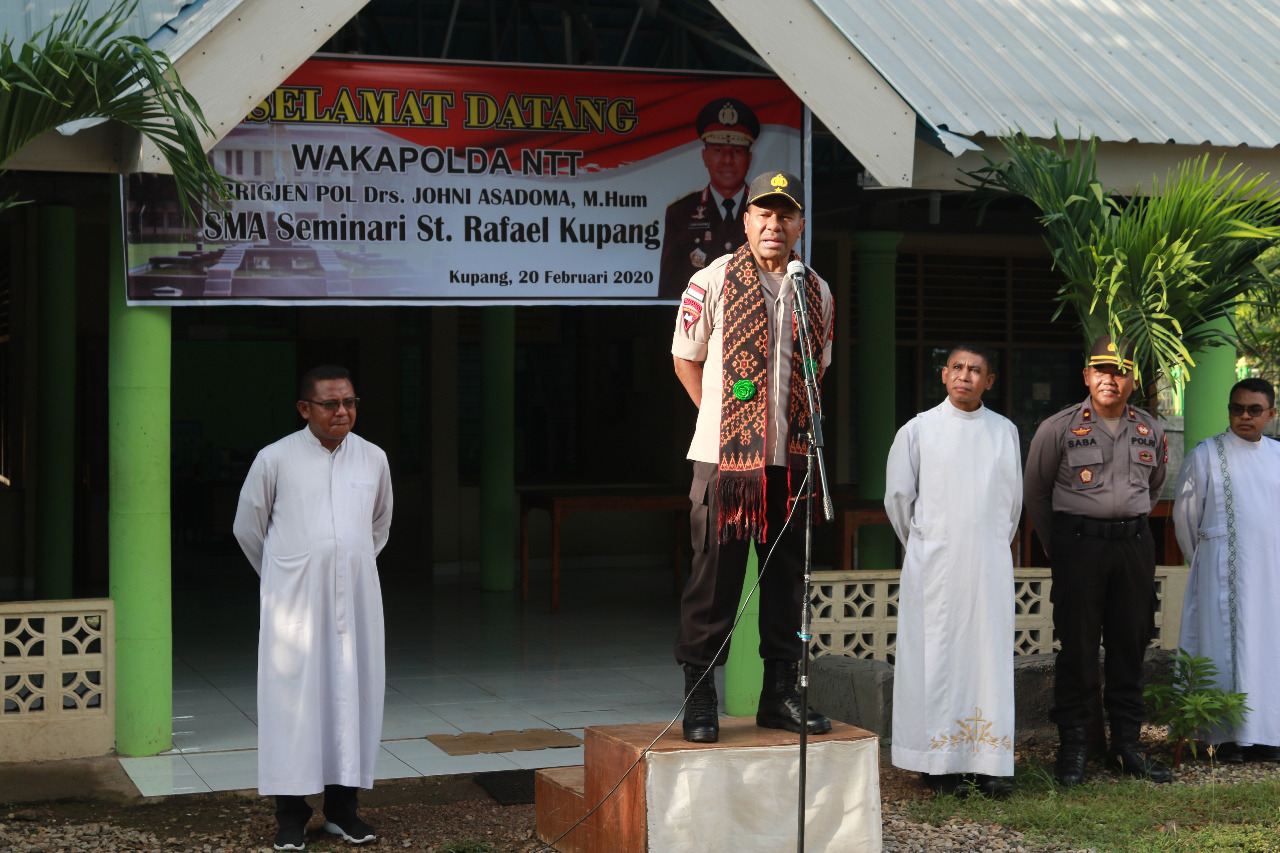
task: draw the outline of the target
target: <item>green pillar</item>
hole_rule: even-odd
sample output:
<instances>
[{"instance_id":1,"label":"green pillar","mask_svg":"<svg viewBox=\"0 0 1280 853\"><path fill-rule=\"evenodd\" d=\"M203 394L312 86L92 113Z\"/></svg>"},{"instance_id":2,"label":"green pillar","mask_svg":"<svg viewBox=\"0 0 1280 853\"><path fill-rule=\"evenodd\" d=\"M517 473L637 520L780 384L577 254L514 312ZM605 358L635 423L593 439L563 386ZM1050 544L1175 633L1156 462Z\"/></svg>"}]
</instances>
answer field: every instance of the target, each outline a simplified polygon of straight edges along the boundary
<instances>
[{"instance_id":1,"label":"green pillar","mask_svg":"<svg viewBox=\"0 0 1280 853\"><path fill-rule=\"evenodd\" d=\"M763 679L763 662L759 653L759 589L751 598L734 632L725 668L725 712L731 716L753 716L756 712ZM755 585L759 570L758 556L752 546L748 551L742 595L739 604L739 609L743 608L746 597Z\"/></svg>"},{"instance_id":2,"label":"green pillar","mask_svg":"<svg viewBox=\"0 0 1280 853\"><path fill-rule=\"evenodd\" d=\"M116 749L122 756L152 755L172 747L172 654L170 492L170 382L171 320L169 307L126 307L121 212L118 194L110 214L109 263L109 539L110 597L114 600L116 627Z\"/></svg>"},{"instance_id":3,"label":"green pillar","mask_svg":"<svg viewBox=\"0 0 1280 853\"><path fill-rule=\"evenodd\" d=\"M1190 370L1184 393L1184 448L1187 453L1202 440L1223 431L1228 425L1227 405L1231 388L1237 380L1236 372L1237 350L1230 346L1219 346L1195 353L1193 357L1196 363ZM1176 477L1176 472L1170 471L1170 478Z\"/></svg>"},{"instance_id":4,"label":"green pillar","mask_svg":"<svg viewBox=\"0 0 1280 853\"><path fill-rule=\"evenodd\" d=\"M38 370L37 435L36 558L35 591L37 599L67 599L73 596L73 557L75 510L76 338L75 210L70 206L51 205L40 208L38 222Z\"/></svg>"},{"instance_id":5,"label":"green pillar","mask_svg":"<svg viewBox=\"0 0 1280 853\"><path fill-rule=\"evenodd\" d=\"M487 591L513 590L515 574L515 536L516 500L514 480L515 307L502 306L482 308L481 345L482 406L481 411L480 553L481 589Z\"/></svg>"},{"instance_id":6,"label":"green pillar","mask_svg":"<svg viewBox=\"0 0 1280 853\"><path fill-rule=\"evenodd\" d=\"M896 248L903 235L899 232L858 232L853 236L857 247L858 281L857 376L855 445L858 481L857 498L883 500L886 486L886 459L895 434L896 388L895 288ZM862 569L891 569L895 567L896 548L893 530L887 524L861 528L858 538L858 566Z\"/></svg>"}]
</instances>

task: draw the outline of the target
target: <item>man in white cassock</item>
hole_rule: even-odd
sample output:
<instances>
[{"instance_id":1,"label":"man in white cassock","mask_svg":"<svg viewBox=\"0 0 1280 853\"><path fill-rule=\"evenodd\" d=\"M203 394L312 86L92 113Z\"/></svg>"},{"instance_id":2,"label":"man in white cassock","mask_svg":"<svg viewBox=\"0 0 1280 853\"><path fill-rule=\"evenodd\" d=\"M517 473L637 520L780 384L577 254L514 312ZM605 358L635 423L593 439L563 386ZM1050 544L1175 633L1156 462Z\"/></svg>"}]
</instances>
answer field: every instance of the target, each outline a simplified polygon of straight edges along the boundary
<instances>
[{"instance_id":1,"label":"man in white cassock","mask_svg":"<svg viewBox=\"0 0 1280 853\"><path fill-rule=\"evenodd\" d=\"M900 581L892 727L892 763L920 773L935 791L963 795L972 790L995 798L1009 795L1012 786L998 777L1013 776L1014 704L1013 675L1014 589L1011 542L1019 523L1023 493L1018 432L1013 423L983 406L980 396L994 384L992 354L984 347L966 343L953 350L941 372L948 399L912 419L898 431L888 457L885 508L906 553Z\"/></svg>"},{"instance_id":2,"label":"man in white cassock","mask_svg":"<svg viewBox=\"0 0 1280 853\"><path fill-rule=\"evenodd\" d=\"M1176 489L1173 517L1179 545L1191 563L1178 645L1192 655L1211 658L1218 670L1217 687L1246 694L1250 709L1241 725L1202 732L1205 741L1217 745L1217 759L1227 762L1280 760L1280 637L1280 443L1263 436L1263 430L1275 415L1275 392L1268 381L1250 377L1235 384L1228 399L1229 429L1198 444L1184 459Z\"/></svg>"},{"instance_id":3,"label":"man in white cassock","mask_svg":"<svg viewBox=\"0 0 1280 853\"><path fill-rule=\"evenodd\" d=\"M259 793L277 796L276 850L304 850L306 825L313 811L304 796L324 792L325 829L357 844L375 839L375 830L357 816L357 788L372 788L382 725L385 673L383 609L376 560L387 541L392 514L392 490L387 457L381 449L351 432L359 402L346 369L328 366L311 369L301 380L297 407L307 426L258 452L241 491L234 526L235 537L260 578L260 625L257 697L259 737Z\"/></svg>"}]
</instances>

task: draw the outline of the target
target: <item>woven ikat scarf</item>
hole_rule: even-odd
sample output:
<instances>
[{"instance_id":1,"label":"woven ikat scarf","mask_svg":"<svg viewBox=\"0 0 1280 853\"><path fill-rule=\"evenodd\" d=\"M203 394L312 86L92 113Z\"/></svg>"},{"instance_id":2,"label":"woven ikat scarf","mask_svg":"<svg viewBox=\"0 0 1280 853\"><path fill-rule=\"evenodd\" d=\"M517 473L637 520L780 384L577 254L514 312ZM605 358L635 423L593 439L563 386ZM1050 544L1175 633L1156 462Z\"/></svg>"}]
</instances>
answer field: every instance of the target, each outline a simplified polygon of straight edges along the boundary
<instances>
[{"instance_id":1,"label":"woven ikat scarf","mask_svg":"<svg viewBox=\"0 0 1280 853\"><path fill-rule=\"evenodd\" d=\"M719 541L738 539L767 539L765 507L765 441L768 412L768 323L764 293L749 244L737 249L727 266L723 291L724 333L719 465L717 492ZM789 509L791 496L791 471L804 471L809 417L802 367L802 352L793 318L790 324L793 341L786 438L787 442ZM807 269L806 303L811 329L811 350L820 362L823 345L821 294L816 274ZM742 380L750 381L755 393L744 401L735 392L735 385ZM779 328L786 328L786 317L778 317Z\"/></svg>"}]
</instances>

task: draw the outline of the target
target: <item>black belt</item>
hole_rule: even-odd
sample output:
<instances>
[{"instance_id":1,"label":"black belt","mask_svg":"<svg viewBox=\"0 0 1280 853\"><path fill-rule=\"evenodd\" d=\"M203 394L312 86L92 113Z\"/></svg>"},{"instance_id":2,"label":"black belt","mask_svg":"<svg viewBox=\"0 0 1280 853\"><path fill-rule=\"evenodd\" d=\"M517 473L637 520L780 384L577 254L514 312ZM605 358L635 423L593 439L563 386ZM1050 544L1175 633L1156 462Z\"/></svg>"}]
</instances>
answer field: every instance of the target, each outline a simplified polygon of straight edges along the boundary
<instances>
[{"instance_id":1,"label":"black belt","mask_svg":"<svg viewBox=\"0 0 1280 853\"><path fill-rule=\"evenodd\" d=\"M1143 515L1121 519L1104 519L1061 513L1069 522L1074 532L1108 540L1117 540L1135 537L1142 533L1146 526L1147 516Z\"/></svg>"}]
</instances>

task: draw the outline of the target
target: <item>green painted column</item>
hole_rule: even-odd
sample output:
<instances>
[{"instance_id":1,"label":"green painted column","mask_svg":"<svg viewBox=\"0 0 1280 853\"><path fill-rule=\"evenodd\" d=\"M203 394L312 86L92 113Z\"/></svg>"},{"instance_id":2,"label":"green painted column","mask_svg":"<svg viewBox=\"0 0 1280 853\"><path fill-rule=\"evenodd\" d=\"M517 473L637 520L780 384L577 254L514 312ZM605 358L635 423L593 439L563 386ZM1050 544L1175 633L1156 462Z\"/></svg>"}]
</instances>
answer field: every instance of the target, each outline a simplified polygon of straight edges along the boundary
<instances>
[{"instance_id":1,"label":"green painted column","mask_svg":"<svg viewBox=\"0 0 1280 853\"><path fill-rule=\"evenodd\" d=\"M515 576L515 536L516 498L514 480L514 458L515 308L503 306L482 308L481 337L481 396L480 569L481 590L502 591L513 589Z\"/></svg>"},{"instance_id":2,"label":"green painted column","mask_svg":"<svg viewBox=\"0 0 1280 853\"><path fill-rule=\"evenodd\" d=\"M1223 431L1228 425L1227 405L1231 388L1237 380L1236 372L1237 350L1230 346L1219 346L1195 353L1193 357L1196 363L1190 370L1184 393L1184 449L1188 452L1202 440ZM1170 478L1176 477L1176 472L1170 471Z\"/></svg>"},{"instance_id":3,"label":"green painted column","mask_svg":"<svg viewBox=\"0 0 1280 853\"><path fill-rule=\"evenodd\" d=\"M754 716L757 710L763 678L763 663L759 651L759 589L752 596L734 633L725 667L725 712L731 716ZM759 570L758 556L752 546L748 551L742 595L738 606L741 610L748 594L755 585Z\"/></svg>"},{"instance_id":4,"label":"green painted column","mask_svg":"<svg viewBox=\"0 0 1280 853\"><path fill-rule=\"evenodd\" d=\"M883 500L886 486L886 459L896 431L895 415L896 401L895 275L897 256L896 248L902 237L902 232L855 232L858 269L858 310L856 384L857 417L854 436L858 479L857 495L861 499ZM861 528L858 538L858 568L863 569L894 569L896 560L896 541L892 529L887 524Z\"/></svg>"},{"instance_id":5,"label":"green painted column","mask_svg":"<svg viewBox=\"0 0 1280 853\"><path fill-rule=\"evenodd\" d=\"M71 206L49 205L39 210L37 259L39 288L37 365L38 369L37 435L36 556L35 593L37 599L67 599L73 597L73 559L75 508L76 346L76 216Z\"/></svg>"},{"instance_id":6,"label":"green painted column","mask_svg":"<svg viewBox=\"0 0 1280 853\"><path fill-rule=\"evenodd\" d=\"M119 754L129 756L151 755L172 747L172 633L170 499L170 389L171 315L168 307L126 307L121 209L118 194L111 215L108 264L110 273L108 382L109 402L109 553L110 595L115 605L116 665L116 747Z\"/></svg>"}]
</instances>

